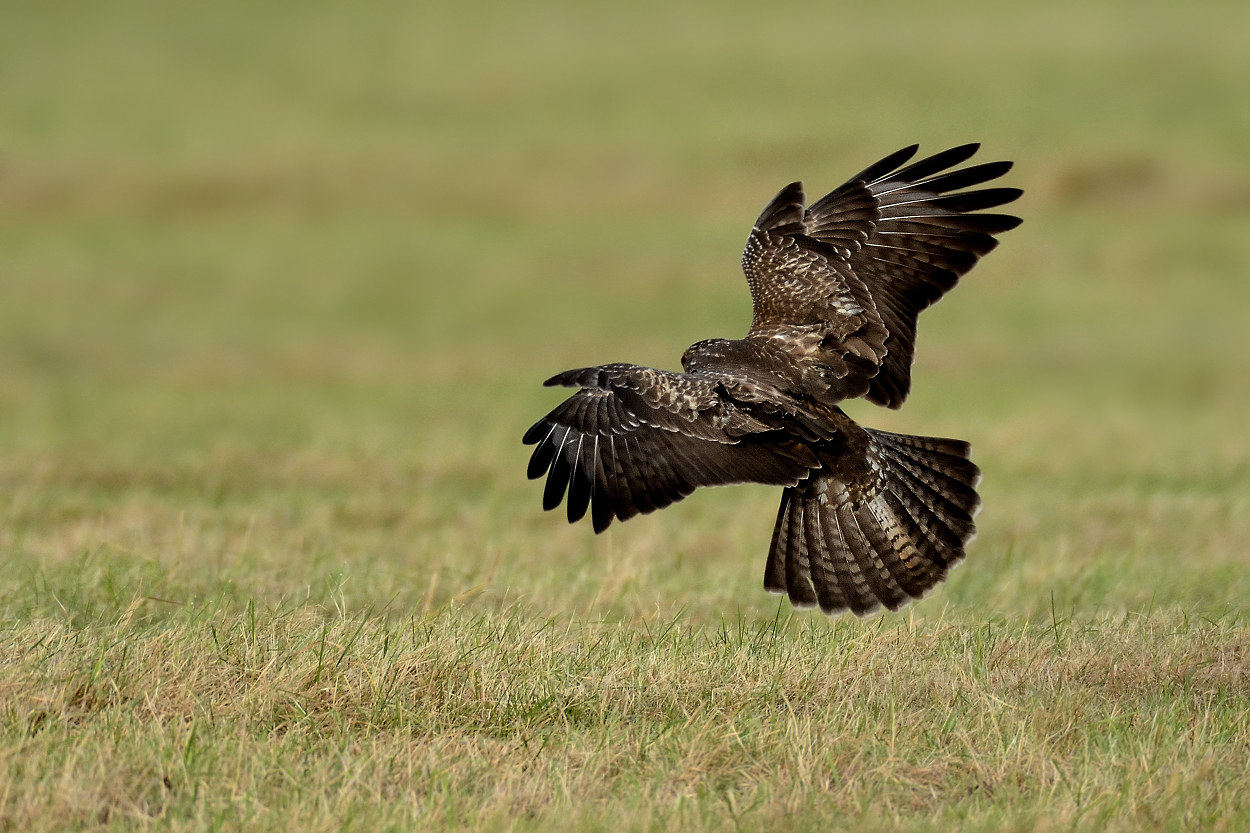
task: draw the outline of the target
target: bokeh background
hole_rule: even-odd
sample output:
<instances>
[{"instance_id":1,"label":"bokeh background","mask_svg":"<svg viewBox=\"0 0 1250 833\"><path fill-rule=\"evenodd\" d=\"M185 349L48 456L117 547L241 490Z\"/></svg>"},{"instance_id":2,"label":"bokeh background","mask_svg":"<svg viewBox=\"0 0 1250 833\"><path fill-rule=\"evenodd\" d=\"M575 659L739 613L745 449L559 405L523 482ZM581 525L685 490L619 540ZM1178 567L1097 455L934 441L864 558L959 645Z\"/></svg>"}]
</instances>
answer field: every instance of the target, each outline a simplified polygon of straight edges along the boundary
<instances>
[{"instance_id":1,"label":"bokeh background","mask_svg":"<svg viewBox=\"0 0 1250 833\"><path fill-rule=\"evenodd\" d=\"M1174 607L1216 617L1243 610L1250 553L1250 233L1250 6L1239 2L557 3L7 2L0 11L0 560L0 618L99 621L124 610L150 619L197 598L404 612L456 602L614 619L681 607L695 620L775 614L777 601L758 590L777 490L751 487L709 491L599 537L540 511L540 486L525 482L521 433L559 397L538 384L556 370L620 359L671 368L691 341L745 331L750 305L737 260L751 220L779 187L800 178L816 196L886 153L918 140L927 151L980 140L983 160L1013 158L1024 225L922 321L913 396L901 413L857 406L852 413L877 427L969 438L985 473L982 535L948 585L912 613L924 617L953 608L1008 619Z\"/></svg>"}]
</instances>

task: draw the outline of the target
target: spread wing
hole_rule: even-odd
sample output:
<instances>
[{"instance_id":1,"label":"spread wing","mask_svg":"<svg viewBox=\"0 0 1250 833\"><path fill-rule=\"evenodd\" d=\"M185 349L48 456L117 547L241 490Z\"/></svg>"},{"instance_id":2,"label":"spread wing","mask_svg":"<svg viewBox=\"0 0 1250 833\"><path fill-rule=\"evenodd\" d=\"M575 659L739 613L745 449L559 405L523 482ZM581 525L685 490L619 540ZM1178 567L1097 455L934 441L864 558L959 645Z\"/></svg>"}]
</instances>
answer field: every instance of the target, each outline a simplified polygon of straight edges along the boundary
<instances>
[{"instance_id":1,"label":"spread wing","mask_svg":"<svg viewBox=\"0 0 1250 833\"><path fill-rule=\"evenodd\" d=\"M547 475L543 508L555 509L568 493L567 512L570 523L581 519L590 508L595 532L602 532L614 518L623 520L667 506L691 494L697 487L750 482L792 486L821 464L810 450L787 433L766 411L755 415L726 395L725 387L714 379L622 364L567 371L544 383L582 388L527 431L523 442L536 445L527 470L531 480Z\"/></svg>"},{"instance_id":2,"label":"spread wing","mask_svg":"<svg viewBox=\"0 0 1250 833\"><path fill-rule=\"evenodd\" d=\"M947 150L905 167L919 146L907 147L879 161L806 209L801 182L789 185L765 208L753 228L742 258L754 305L752 332L821 329L834 349L872 362L867 399L881 405L899 408L909 391L918 314L937 300L998 243L993 235L1012 229L1021 223L1015 216L972 212L1009 203L1022 193L1014 188L963 190L999 177L1011 169L1011 162L994 162L947 171L971 157L980 145L970 144Z\"/></svg>"}]
</instances>

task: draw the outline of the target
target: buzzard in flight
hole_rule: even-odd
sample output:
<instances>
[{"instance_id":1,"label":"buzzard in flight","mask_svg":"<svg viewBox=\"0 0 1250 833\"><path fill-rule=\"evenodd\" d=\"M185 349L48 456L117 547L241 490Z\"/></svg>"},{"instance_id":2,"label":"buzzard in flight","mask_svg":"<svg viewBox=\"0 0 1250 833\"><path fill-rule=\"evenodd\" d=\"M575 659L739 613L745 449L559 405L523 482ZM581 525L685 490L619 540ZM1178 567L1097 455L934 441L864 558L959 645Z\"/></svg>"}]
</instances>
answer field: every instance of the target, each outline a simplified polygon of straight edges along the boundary
<instances>
[{"instance_id":1,"label":"buzzard in flight","mask_svg":"<svg viewBox=\"0 0 1250 833\"><path fill-rule=\"evenodd\" d=\"M622 363L566 371L544 383L580 389L526 432L523 442L536 445L527 470L531 480L547 474L543 507L552 510L566 498L570 523L590 513L595 531L679 501L700 487L750 482L784 486L764 576L766 590L787 593L793 605L866 614L882 605L893 611L943 580L973 537L980 471L969 459L970 445L960 440L902 435L860 427L837 404L856 397L897 409L908 395L918 315L957 283L1019 218L999 213L972 213L1014 201L1022 192L1014 188L967 189L1000 177L1012 167L1006 160L951 170L974 155L979 145L969 143L907 165L918 149L914 145L886 157L806 208L801 182L788 185L766 206L749 235L741 261L753 300L752 326L743 340L712 339L693 344L682 357L683 374Z\"/></svg>"}]
</instances>

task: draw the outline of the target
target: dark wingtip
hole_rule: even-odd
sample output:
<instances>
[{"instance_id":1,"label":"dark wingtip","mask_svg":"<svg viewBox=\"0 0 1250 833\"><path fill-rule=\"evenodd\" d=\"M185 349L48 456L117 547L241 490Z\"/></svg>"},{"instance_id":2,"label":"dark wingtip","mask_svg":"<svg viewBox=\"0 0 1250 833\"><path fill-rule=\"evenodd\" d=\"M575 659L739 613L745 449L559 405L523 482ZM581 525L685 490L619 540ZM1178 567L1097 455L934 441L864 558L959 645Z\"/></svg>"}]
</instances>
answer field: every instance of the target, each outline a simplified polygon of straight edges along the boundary
<instances>
[{"instance_id":1,"label":"dark wingtip","mask_svg":"<svg viewBox=\"0 0 1250 833\"><path fill-rule=\"evenodd\" d=\"M590 498L591 484L575 472L569 484L566 503L567 519L570 524L578 522L585 517L590 504Z\"/></svg>"},{"instance_id":2,"label":"dark wingtip","mask_svg":"<svg viewBox=\"0 0 1250 833\"><path fill-rule=\"evenodd\" d=\"M920 143L915 143L902 148L882 160L882 164L888 160L893 161L895 165L901 164L911 158L919 151Z\"/></svg>"},{"instance_id":3,"label":"dark wingtip","mask_svg":"<svg viewBox=\"0 0 1250 833\"><path fill-rule=\"evenodd\" d=\"M1004 218L1003 221L1003 227L996 233L1000 233L1014 229L1021 225L1023 221L1022 218L1011 215L998 215Z\"/></svg>"},{"instance_id":4,"label":"dark wingtip","mask_svg":"<svg viewBox=\"0 0 1250 833\"><path fill-rule=\"evenodd\" d=\"M886 174L890 173L911 159L917 152L919 148L918 143L903 148L878 161L851 178L850 182L860 181L871 182Z\"/></svg>"},{"instance_id":5,"label":"dark wingtip","mask_svg":"<svg viewBox=\"0 0 1250 833\"><path fill-rule=\"evenodd\" d=\"M980 149L982 143L976 142L970 142L950 148L933 155L934 156L929 158L940 158L944 160L949 160L945 163L947 167L964 162L976 154Z\"/></svg>"},{"instance_id":6,"label":"dark wingtip","mask_svg":"<svg viewBox=\"0 0 1250 833\"><path fill-rule=\"evenodd\" d=\"M527 477L532 480L540 478L547 472L555 457L558 447L550 441L550 433L543 435L543 440L538 445L532 454L527 467Z\"/></svg>"},{"instance_id":7,"label":"dark wingtip","mask_svg":"<svg viewBox=\"0 0 1250 833\"><path fill-rule=\"evenodd\" d=\"M548 387L558 386L580 388L593 388L606 386L606 376L600 367L590 367L588 368L578 368L562 372L544 381L543 386Z\"/></svg>"},{"instance_id":8,"label":"dark wingtip","mask_svg":"<svg viewBox=\"0 0 1250 833\"><path fill-rule=\"evenodd\" d=\"M567 465L561 466L561 458L557 458L556 463L549 474L544 487L543 502L543 510L548 511L553 510L563 502L568 484L568 477L569 473Z\"/></svg>"},{"instance_id":9,"label":"dark wingtip","mask_svg":"<svg viewBox=\"0 0 1250 833\"><path fill-rule=\"evenodd\" d=\"M550 423L544 418L536 423L528 429L522 439L523 444L528 445L534 445L550 432Z\"/></svg>"},{"instance_id":10,"label":"dark wingtip","mask_svg":"<svg viewBox=\"0 0 1250 833\"><path fill-rule=\"evenodd\" d=\"M930 200L928 204L961 213L976 211L988 208L992 208L1012 202L1019 198L1023 193L1022 189L1003 187L1001 188L990 188L940 197Z\"/></svg>"},{"instance_id":11,"label":"dark wingtip","mask_svg":"<svg viewBox=\"0 0 1250 833\"><path fill-rule=\"evenodd\" d=\"M754 228L765 231L790 223L801 222L803 215L805 195L801 181L795 181L786 186L768 203L754 223Z\"/></svg>"},{"instance_id":12,"label":"dark wingtip","mask_svg":"<svg viewBox=\"0 0 1250 833\"><path fill-rule=\"evenodd\" d=\"M576 387L575 377L584 371L581 369L576 369L562 372L547 379L543 382L543 387L554 387L558 386L569 387Z\"/></svg>"},{"instance_id":13,"label":"dark wingtip","mask_svg":"<svg viewBox=\"0 0 1250 833\"><path fill-rule=\"evenodd\" d=\"M980 143L969 143L953 147L924 158L902 169L889 173L889 179L893 181L906 182L917 182L967 160L976 153L980 147Z\"/></svg>"},{"instance_id":14,"label":"dark wingtip","mask_svg":"<svg viewBox=\"0 0 1250 833\"><path fill-rule=\"evenodd\" d=\"M609 527L614 517L613 508L606 495L596 492L592 497L591 509L593 530L596 534L600 534Z\"/></svg>"}]
</instances>

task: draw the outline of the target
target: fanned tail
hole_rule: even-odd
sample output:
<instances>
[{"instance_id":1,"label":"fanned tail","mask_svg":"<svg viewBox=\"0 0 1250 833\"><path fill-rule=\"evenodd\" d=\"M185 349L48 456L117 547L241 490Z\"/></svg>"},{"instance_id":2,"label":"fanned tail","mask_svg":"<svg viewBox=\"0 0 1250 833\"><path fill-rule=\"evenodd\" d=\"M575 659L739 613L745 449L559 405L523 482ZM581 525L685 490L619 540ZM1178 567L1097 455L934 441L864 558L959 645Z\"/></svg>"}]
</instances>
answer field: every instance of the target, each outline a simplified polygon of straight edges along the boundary
<instances>
[{"instance_id":1,"label":"fanned tail","mask_svg":"<svg viewBox=\"0 0 1250 833\"><path fill-rule=\"evenodd\" d=\"M869 484L843 484L835 475L816 470L809 479L783 492L765 573L765 589L788 594L793 605L804 607L819 605L827 615L848 609L862 617L882 606L894 611L944 580L949 569L965 557L964 547L976 536L973 518L981 503L976 491L981 471L969 460L970 444L959 440L903 435L865 428L871 439L870 457L875 475Z\"/></svg>"}]
</instances>

